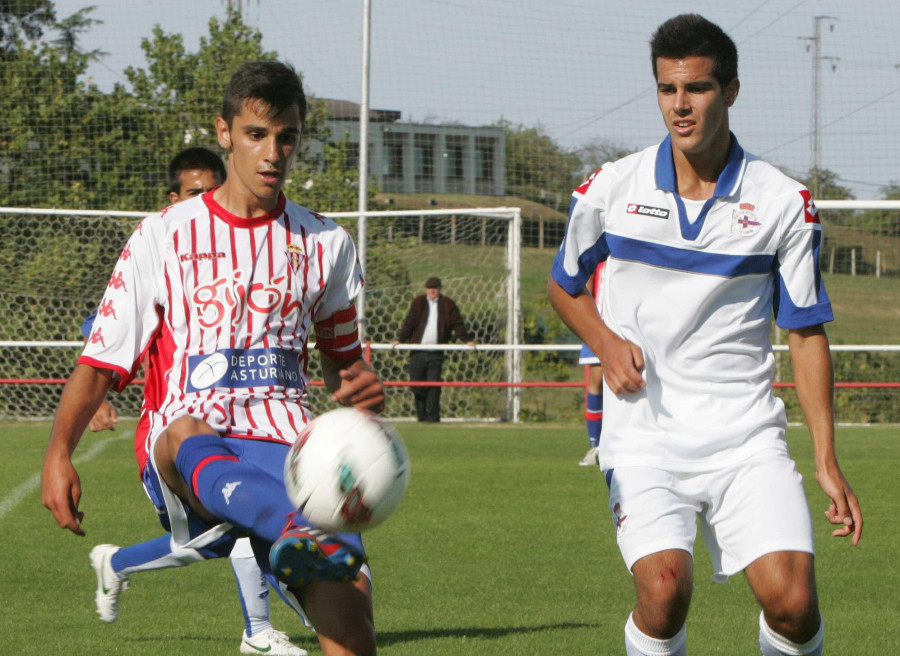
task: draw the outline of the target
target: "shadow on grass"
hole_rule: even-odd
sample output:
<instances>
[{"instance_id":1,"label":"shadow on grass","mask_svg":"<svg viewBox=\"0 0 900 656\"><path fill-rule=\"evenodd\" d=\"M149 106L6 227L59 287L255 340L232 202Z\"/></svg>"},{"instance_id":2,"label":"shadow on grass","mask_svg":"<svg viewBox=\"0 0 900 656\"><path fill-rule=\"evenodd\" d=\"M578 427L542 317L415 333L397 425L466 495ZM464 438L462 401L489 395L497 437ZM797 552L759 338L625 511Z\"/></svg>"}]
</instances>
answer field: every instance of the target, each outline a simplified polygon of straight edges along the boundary
<instances>
[{"instance_id":1,"label":"shadow on grass","mask_svg":"<svg viewBox=\"0 0 900 656\"><path fill-rule=\"evenodd\" d=\"M490 639L501 638L509 635L538 633L546 631L588 628L598 628L601 624L591 623L561 623L535 626L439 628L391 631L377 631L377 644L382 647L404 643L447 638L486 638ZM168 636L157 634L151 636L139 636L122 637L123 642L170 643L188 642L213 644L237 642L232 636L224 637L172 635ZM300 634L291 632L289 636L292 641L300 645L308 641L314 641L312 634Z\"/></svg>"},{"instance_id":2,"label":"shadow on grass","mask_svg":"<svg viewBox=\"0 0 900 656\"><path fill-rule=\"evenodd\" d=\"M408 642L447 638L497 638L510 635L536 633L554 630L565 630L585 628L598 628L600 624L588 623L560 623L534 626L494 627L470 627L388 631L377 632L377 641L379 646L386 646Z\"/></svg>"}]
</instances>

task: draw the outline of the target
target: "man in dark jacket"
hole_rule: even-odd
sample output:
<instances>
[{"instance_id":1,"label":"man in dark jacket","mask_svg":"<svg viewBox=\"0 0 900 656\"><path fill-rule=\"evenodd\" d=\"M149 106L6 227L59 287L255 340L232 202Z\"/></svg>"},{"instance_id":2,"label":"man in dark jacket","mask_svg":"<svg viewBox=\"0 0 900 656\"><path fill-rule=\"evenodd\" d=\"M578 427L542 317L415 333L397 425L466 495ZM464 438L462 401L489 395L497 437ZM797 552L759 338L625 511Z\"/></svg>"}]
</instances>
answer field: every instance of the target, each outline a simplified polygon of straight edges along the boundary
<instances>
[{"instance_id":1,"label":"man in dark jacket","mask_svg":"<svg viewBox=\"0 0 900 656\"><path fill-rule=\"evenodd\" d=\"M456 303L450 298L441 294L441 280L433 275L425 283L426 293L415 297L412 301L407 315L393 344L405 343L416 344L446 344L452 330L460 340L474 347L475 343L467 329ZM411 350L409 368L411 381L440 381L444 355L443 350ZM413 390L418 422L440 422L440 386L415 386Z\"/></svg>"}]
</instances>

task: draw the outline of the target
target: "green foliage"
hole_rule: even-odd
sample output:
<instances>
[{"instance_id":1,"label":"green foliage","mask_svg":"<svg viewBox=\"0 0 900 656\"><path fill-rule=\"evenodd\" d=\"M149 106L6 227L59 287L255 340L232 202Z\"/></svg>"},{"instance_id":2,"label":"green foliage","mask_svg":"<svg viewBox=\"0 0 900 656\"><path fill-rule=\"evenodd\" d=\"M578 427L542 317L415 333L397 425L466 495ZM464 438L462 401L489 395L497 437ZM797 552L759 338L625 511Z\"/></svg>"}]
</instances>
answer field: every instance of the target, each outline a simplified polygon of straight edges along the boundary
<instances>
[{"instance_id":1,"label":"green foliage","mask_svg":"<svg viewBox=\"0 0 900 656\"><path fill-rule=\"evenodd\" d=\"M223 18L210 18L208 35L201 38L196 52L188 51L180 34L169 34L157 25L141 43L146 63L144 67L129 67L123 72L128 84L118 84L106 94L84 79L88 65L104 53L81 51L77 46L79 37L96 23L90 6L56 23L50 3L32 2L34 13L27 13L18 2L19 14L8 14L6 3L0 9L0 26L17 25L0 34L4 63L0 75L0 160L0 205L11 206L152 211L165 203L166 167L171 156L190 144L218 149L213 120L220 113L223 90L234 71L246 61L277 59L278 53L264 49L260 31L244 22L239 3L229 3ZM301 164L289 193L298 192L298 200L319 211L355 209L357 171L347 166L346 145L311 147L312 141L328 142L325 103L312 101L309 107ZM29 42L25 35L37 37L52 29L58 36ZM309 162L302 162L304 155L324 151ZM34 23L35 29L26 29L22 21ZM3 47L4 34L9 42Z\"/></svg>"},{"instance_id":2,"label":"green foliage","mask_svg":"<svg viewBox=\"0 0 900 656\"><path fill-rule=\"evenodd\" d=\"M507 193L543 204L563 212L568 205L572 191L580 181L582 164L577 154L565 150L555 143L542 127L527 127L502 120L496 124L504 130L506 155L505 165Z\"/></svg>"},{"instance_id":3,"label":"green foliage","mask_svg":"<svg viewBox=\"0 0 900 656\"><path fill-rule=\"evenodd\" d=\"M18 39L34 40L41 37L46 29L52 26L55 19L55 10L51 0L0 0L0 61L5 61L8 55L22 45Z\"/></svg>"}]
</instances>

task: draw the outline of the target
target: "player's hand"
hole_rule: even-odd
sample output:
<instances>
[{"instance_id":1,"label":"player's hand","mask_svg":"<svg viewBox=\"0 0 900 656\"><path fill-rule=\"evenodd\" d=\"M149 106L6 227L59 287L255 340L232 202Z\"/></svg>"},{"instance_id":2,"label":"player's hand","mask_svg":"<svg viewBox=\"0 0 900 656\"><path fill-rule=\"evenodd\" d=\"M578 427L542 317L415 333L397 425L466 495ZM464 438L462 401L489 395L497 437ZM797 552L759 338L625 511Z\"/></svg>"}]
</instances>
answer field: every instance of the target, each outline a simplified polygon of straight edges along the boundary
<instances>
[{"instance_id":1,"label":"player's hand","mask_svg":"<svg viewBox=\"0 0 900 656\"><path fill-rule=\"evenodd\" d=\"M42 503L52 514L60 527L67 529L79 536L86 535L81 525L85 513L78 510L81 494L80 479L70 459L66 456L58 456L48 452L45 456L42 472Z\"/></svg>"},{"instance_id":2,"label":"player's hand","mask_svg":"<svg viewBox=\"0 0 900 656\"><path fill-rule=\"evenodd\" d=\"M635 344L619 337L612 332L608 332L602 343L602 348L597 352L603 365L603 375L607 385L614 394L632 394L640 391L647 385L642 376L644 368L644 361L641 349Z\"/></svg>"},{"instance_id":3,"label":"player's hand","mask_svg":"<svg viewBox=\"0 0 900 656\"><path fill-rule=\"evenodd\" d=\"M93 432L97 432L103 430L108 430L112 431L119 420L116 409L108 401L104 400L91 419L89 423L89 429Z\"/></svg>"},{"instance_id":4,"label":"player's hand","mask_svg":"<svg viewBox=\"0 0 900 656\"><path fill-rule=\"evenodd\" d=\"M831 504L824 514L830 523L842 527L832 531L832 536L839 537L853 536L852 543L857 546L861 538L863 526L863 519L859 503L857 498L835 461L828 466L817 467L816 475L817 481L822 489L831 500Z\"/></svg>"},{"instance_id":5,"label":"player's hand","mask_svg":"<svg viewBox=\"0 0 900 656\"><path fill-rule=\"evenodd\" d=\"M385 405L385 386L375 372L366 368L352 368L339 370L341 381L340 388L332 394L332 400L343 405L366 409L378 413L383 412Z\"/></svg>"}]
</instances>

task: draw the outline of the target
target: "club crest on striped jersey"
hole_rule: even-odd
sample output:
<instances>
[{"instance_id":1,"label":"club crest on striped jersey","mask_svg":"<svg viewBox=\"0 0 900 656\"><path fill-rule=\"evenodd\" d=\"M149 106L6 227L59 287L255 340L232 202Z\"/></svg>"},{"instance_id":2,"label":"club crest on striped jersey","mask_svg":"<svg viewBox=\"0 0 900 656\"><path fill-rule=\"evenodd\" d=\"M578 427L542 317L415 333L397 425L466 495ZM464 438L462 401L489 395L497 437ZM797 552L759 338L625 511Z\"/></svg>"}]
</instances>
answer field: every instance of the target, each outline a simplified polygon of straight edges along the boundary
<instances>
[{"instance_id":1,"label":"club crest on striped jersey","mask_svg":"<svg viewBox=\"0 0 900 656\"><path fill-rule=\"evenodd\" d=\"M762 224L758 219L755 213L755 205L748 203L740 203L739 207L732 211L731 235L751 236L758 233Z\"/></svg>"},{"instance_id":2,"label":"club crest on striped jersey","mask_svg":"<svg viewBox=\"0 0 900 656\"><path fill-rule=\"evenodd\" d=\"M288 262L295 274L299 274L305 265L307 258L303 248L295 244L289 244L285 252Z\"/></svg>"}]
</instances>

